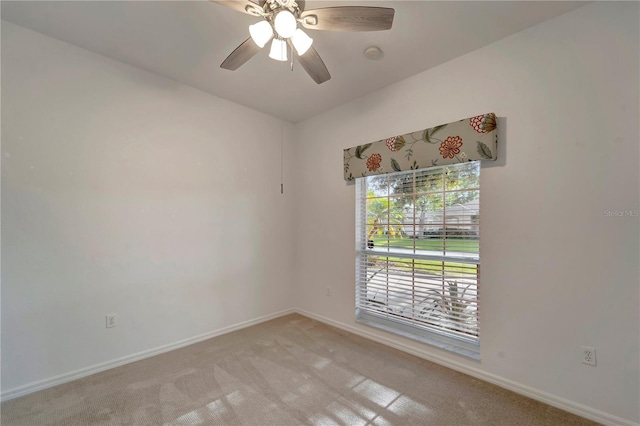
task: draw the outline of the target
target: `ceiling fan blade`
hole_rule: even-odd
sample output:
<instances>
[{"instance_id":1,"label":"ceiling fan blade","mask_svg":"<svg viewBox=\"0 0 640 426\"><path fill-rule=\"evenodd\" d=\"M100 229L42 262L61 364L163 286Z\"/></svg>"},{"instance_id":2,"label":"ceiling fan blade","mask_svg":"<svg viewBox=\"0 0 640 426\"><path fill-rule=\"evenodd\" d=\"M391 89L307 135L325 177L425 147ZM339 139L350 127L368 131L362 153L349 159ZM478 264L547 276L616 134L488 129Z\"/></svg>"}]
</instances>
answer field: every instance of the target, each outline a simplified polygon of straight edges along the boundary
<instances>
[{"instance_id":1,"label":"ceiling fan blade","mask_svg":"<svg viewBox=\"0 0 640 426\"><path fill-rule=\"evenodd\" d=\"M303 11L300 15L303 27L310 29L334 31L370 31L389 30L392 26L395 11L391 8L356 6L343 6L339 7L333 7L314 9Z\"/></svg>"},{"instance_id":2,"label":"ceiling fan blade","mask_svg":"<svg viewBox=\"0 0 640 426\"><path fill-rule=\"evenodd\" d=\"M317 84L321 84L332 78L322 59L314 47L311 47L302 55L295 54L299 62L305 70ZM296 52L290 41L288 41L292 52Z\"/></svg>"},{"instance_id":3,"label":"ceiling fan blade","mask_svg":"<svg viewBox=\"0 0 640 426\"><path fill-rule=\"evenodd\" d=\"M250 0L209 0L215 3L232 9L237 11L255 16L260 16L260 13L264 13L263 8L258 4ZM261 1L260 3L262 4L265 2Z\"/></svg>"},{"instance_id":4,"label":"ceiling fan blade","mask_svg":"<svg viewBox=\"0 0 640 426\"><path fill-rule=\"evenodd\" d=\"M251 37L250 37L236 48L223 62L220 67L225 69L232 70L232 71L237 69L246 62L250 59L257 53L261 50L259 46L255 43Z\"/></svg>"}]
</instances>

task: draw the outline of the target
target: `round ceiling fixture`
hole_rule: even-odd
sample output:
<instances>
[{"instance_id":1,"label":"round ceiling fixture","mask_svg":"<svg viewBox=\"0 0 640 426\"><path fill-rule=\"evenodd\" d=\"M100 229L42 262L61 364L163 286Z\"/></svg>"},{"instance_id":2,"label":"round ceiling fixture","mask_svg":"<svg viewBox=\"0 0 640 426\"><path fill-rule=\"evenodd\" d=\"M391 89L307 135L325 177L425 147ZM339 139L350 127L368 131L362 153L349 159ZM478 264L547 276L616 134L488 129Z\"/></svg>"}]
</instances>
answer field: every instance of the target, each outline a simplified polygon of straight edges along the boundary
<instances>
[{"instance_id":1,"label":"round ceiling fixture","mask_svg":"<svg viewBox=\"0 0 640 426\"><path fill-rule=\"evenodd\" d=\"M379 47L375 46L371 46L367 48L366 48L363 53L366 58L372 60L376 60L381 59L384 55L382 51Z\"/></svg>"}]
</instances>

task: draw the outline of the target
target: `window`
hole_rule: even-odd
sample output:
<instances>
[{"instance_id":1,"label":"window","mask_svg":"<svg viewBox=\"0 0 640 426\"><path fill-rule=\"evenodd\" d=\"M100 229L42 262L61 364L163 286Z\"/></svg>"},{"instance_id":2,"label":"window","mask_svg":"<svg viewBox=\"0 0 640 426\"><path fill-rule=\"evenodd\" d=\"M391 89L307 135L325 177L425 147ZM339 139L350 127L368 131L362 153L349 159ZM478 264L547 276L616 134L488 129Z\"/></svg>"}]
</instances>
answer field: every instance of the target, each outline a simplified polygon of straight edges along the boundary
<instances>
[{"instance_id":1,"label":"window","mask_svg":"<svg viewBox=\"0 0 640 426\"><path fill-rule=\"evenodd\" d=\"M473 358L479 358L478 292L480 262L479 251L479 233L480 219L479 204L480 190L479 186L480 162L468 162L454 165L367 177L358 179L356 193L356 316L358 321L439 346Z\"/></svg>"}]
</instances>

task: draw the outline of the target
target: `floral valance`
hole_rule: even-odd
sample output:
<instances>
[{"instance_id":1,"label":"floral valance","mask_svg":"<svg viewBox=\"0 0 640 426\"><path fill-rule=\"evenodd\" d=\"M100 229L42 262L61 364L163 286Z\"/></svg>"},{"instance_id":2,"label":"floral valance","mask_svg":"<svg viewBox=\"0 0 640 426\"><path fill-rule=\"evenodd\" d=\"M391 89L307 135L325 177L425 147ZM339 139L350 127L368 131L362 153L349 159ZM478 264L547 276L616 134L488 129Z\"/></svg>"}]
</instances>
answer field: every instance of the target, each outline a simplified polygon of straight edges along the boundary
<instances>
[{"instance_id":1,"label":"floral valance","mask_svg":"<svg viewBox=\"0 0 640 426\"><path fill-rule=\"evenodd\" d=\"M344 180L351 180L361 177L400 171L413 170L456 163L478 160L496 160L497 128L496 116L494 112L398 136L391 137L387 139L361 145L344 150Z\"/></svg>"}]
</instances>

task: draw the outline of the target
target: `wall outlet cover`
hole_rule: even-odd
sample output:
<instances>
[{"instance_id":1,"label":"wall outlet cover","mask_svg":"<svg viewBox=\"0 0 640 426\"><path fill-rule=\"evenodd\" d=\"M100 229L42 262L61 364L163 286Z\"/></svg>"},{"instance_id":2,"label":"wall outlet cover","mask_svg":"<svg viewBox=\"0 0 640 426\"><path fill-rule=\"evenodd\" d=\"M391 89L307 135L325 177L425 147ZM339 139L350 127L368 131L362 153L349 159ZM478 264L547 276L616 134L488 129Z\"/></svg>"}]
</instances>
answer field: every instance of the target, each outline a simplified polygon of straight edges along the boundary
<instances>
[{"instance_id":1,"label":"wall outlet cover","mask_svg":"<svg viewBox=\"0 0 640 426\"><path fill-rule=\"evenodd\" d=\"M107 314L105 318L106 324L106 328L109 328L117 326L117 314Z\"/></svg>"}]
</instances>

